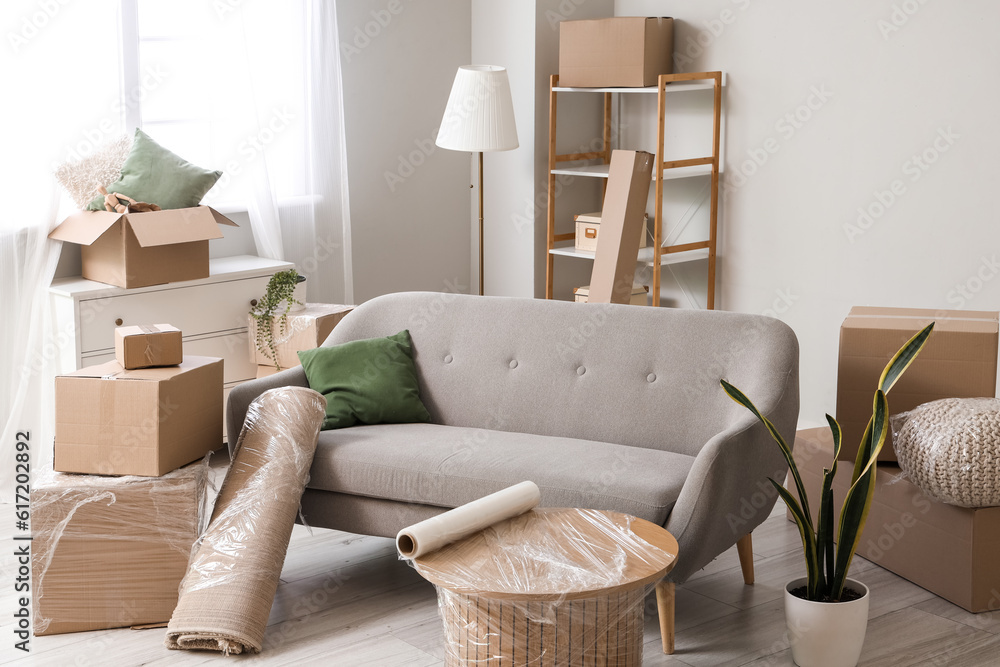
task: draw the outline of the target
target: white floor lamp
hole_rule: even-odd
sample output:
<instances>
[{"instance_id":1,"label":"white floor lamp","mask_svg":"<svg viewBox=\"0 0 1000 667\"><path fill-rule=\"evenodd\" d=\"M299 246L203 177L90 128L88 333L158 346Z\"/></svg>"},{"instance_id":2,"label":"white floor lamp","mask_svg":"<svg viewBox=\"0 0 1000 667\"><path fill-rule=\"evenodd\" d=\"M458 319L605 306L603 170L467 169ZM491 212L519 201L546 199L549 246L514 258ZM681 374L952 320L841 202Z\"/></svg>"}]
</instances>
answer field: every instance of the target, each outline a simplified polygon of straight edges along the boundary
<instances>
[{"instance_id":1,"label":"white floor lamp","mask_svg":"<svg viewBox=\"0 0 1000 667\"><path fill-rule=\"evenodd\" d=\"M472 65L459 67L453 85L436 141L437 145L448 150L479 152L479 294L484 295L483 250L483 151L503 151L518 148L518 143L510 87L505 67Z\"/></svg>"}]
</instances>

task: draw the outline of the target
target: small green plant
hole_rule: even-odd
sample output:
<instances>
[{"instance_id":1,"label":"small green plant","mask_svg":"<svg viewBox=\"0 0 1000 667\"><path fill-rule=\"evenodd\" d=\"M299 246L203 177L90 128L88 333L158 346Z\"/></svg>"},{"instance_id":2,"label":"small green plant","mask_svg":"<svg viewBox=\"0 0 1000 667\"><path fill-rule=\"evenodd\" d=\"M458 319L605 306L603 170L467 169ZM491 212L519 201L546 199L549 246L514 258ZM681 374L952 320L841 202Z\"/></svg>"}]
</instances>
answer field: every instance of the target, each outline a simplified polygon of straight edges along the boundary
<instances>
[{"instance_id":1,"label":"small green plant","mask_svg":"<svg viewBox=\"0 0 1000 667\"><path fill-rule=\"evenodd\" d=\"M277 319L281 336L285 336L287 329L287 316L293 304L302 305L302 303L294 298L295 286L306 279L293 269L275 273L268 282L264 294L250 311L250 315L256 321L256 332L255 343L258 350L273 361L277 370L282 370L279 364L274 334L275 319ZM284 302L283 312L277 312Z\"/></svg>"},{"instance_id":2,"label":"small green plant","mask_svg":"<svg viewBox=\"0 0 1000 667\"><path fill-rule=\"evenodd\" d=\"M833 417L826 415L833 437L835 452L831 468L824 470L817 524L814 526L808 498L790 448L774 426L740 390L721 379L721 384L728 395L751 412L763 423L779 446L788 464L799 500L774 479L769 479L793 516L800 532L807 569L806 599L813 601L840 602L848 572L867 519L875 488L876 460L887 438L889 415L886 395L920 352L934 327L932 322L907 342L888 363L882 373L874 396L873 413L861 442L855 462L850 487L843 503L834 541L834 513L832 483L836 474L837 462L841 447L841 428Z\"/></svg>"}]
</instances>

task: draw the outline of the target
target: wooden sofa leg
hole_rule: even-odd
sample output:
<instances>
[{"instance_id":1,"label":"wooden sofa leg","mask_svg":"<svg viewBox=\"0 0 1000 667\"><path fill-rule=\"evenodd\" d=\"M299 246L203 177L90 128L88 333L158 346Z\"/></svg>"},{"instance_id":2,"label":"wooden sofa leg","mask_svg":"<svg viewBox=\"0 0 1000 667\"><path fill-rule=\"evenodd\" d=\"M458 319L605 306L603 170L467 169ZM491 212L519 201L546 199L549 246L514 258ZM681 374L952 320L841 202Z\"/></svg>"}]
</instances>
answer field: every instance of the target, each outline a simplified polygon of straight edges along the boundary
<instances>
[{"instance_id":1,"label":"wooden sofa leg","mask_svg":"<svg viewBox=\"0 0 1000 667\"><path fill-rule=\"evenodd\" d=\"M751 533L742 536L737 542L737 549L745 585L754 585L754 568Z\"/></svg>"},{"instance_id":2,"label":"wooden sofa leg","mask_svg":"<svg viewBox=\"0 0 1000 667\"><path fill-rule=\"evenodd\" d=\"M662 579L655 587L659 620L663 650L664 654L674 654L675 594L675 584Z\"/></svg>"}]
</instances>

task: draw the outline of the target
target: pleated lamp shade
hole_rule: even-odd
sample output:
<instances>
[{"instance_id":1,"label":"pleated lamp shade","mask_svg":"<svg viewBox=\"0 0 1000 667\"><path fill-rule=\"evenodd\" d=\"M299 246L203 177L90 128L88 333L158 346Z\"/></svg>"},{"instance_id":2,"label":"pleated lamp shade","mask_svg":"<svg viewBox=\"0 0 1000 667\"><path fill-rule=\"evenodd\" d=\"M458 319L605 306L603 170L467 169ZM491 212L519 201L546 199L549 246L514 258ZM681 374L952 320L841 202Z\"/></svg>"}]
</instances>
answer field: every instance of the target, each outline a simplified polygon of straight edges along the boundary
<instances>
[{"instance_id":1,"label":"pleated lamp shade","mask_svg":"<svg viewBox=\"0 0 1000 667\"><path fill-rule=\"evenodd\" d=\"M472 65L459 67L453 85L436 141L437 146L452 150L476 152L483 151L503 151L518 148L518 142L510 88L506 69L502 67Z\"/></svg>"}]
</instances>

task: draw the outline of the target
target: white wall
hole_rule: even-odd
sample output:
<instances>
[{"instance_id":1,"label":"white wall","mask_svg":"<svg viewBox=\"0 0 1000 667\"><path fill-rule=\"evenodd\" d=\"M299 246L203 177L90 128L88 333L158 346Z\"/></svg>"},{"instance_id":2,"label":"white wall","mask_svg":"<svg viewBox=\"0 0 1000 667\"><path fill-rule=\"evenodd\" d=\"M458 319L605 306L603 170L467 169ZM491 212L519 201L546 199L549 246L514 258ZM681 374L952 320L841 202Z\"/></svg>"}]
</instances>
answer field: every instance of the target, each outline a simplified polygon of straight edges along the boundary
<instances>
[{"instance_id":1,"label":"white wall","mask_svg":"<svg viewBox=\"0 0 1000 667\"><path fill-rule=\"evenodd\" d=\"M718 0L680 1L616 0L616 15L671 15L680 19L675 32L676 51L694 56L677 69L688 71L722 69L728 72L726 190L721 227L721 296L724 310L775 313L795 329L801 345L802 421L819 424L825 412L834 413L839 325L852 305L886 305L935 308L1000 309L1000 280L993 260L1000 247L995 201L996 157L1000 153L999 94L995 84L1000 45L994 33L1000 18L1000 4L983 0L951 3L910 0L846 0L835 4L784 0ZM859 221L859 207L872 213ZM927 153L923 168L915 161Z\"/></svg>"},{"instance_id":2,"label":"white wall","mask_svg":"<svg viewBox=\"0 0 1000 667\"><path fill-rule=\"evenodd\" d=\"M461 0L353 0L337 3L344 86L355 301L359 303L381 294L404 290L469 291L469 276L468 155L437 148L434 142L457 66L470 62L470 4Z\"/></svg>"}]
</instances>

